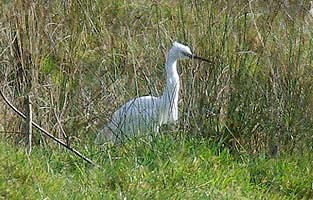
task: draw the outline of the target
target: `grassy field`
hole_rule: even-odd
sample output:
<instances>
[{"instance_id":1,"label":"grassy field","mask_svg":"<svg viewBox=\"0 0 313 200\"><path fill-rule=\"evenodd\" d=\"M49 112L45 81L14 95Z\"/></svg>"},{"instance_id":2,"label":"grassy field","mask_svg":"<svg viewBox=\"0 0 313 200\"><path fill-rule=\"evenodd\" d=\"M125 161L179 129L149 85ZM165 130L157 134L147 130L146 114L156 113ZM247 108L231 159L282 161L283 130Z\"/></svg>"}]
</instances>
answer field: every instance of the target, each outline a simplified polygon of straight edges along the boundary
<instances>
[{"instance_id":1,"label":"grassy field","mask_svg":"<svg viewBox=\"0 0 313 200\"><path fill-rule=\"evenodd\" d=\"M175 137L167 135L151 141L134 141L121 147L113 147L100 152L91 146L85 146L82 150L100 164L101 168L91 167L66 151L58 148L45 150L35 147L31 156L27 157L22 148L17 148L5 142L1 142L0 169L0 198L7 199L123 199L265 199L308 199L313 197L312 184L313 176L312 167L312 155L283 154L278 158L269 158L265 156L252 157L244 154L237 156L231 154L226 150L207 140L192 139L179 136Z\"/></svg>"},{"instance_id":2,"label":"grassy field","mask_svg":"<svg viewBox=\"0 0 313 200\"><path fill-rule=\"evenodd\" d=\"M64 142L68 143L99 164L100 168L90 166L71 153L52 142L37 130L33 129L33 150L29 158L25 152L25 136L30 128L1 99L0 104L0 167L0 199L95 199L117 198L198 199L307 199L312 198L313 106L313 17L308 15L310 7L309 1L172 1L120 0L72 1L17 1L3 1L0 5L0 88L9 101L25 114L29 114L27 99L31 97L33 120ZM156 96L161 95L165 84L164 64L167 52L175 40L190 46L193 52L211 60L211 64L194 61L182 61L177 64L181 82L178 124L161 127L163 135L152 140L140 139L129 141L121 146L106 147L100 151L93 143L96 133L109 121L114 110L132 98L148 94Z\"/></svg>"}]
</instances>

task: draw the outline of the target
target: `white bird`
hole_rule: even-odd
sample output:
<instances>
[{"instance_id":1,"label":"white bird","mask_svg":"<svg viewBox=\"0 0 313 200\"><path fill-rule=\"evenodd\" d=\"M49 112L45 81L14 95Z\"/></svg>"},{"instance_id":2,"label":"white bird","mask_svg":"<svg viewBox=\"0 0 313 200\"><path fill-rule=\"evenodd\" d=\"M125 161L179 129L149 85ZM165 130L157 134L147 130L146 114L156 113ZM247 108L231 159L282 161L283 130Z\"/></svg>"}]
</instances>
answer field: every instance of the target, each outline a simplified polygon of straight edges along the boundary
<instances>
[{"instance_id":1,"label":"white bird","mask_svg":"<svg viewBox=\"0 0 313 200\"><path fill-rule=\"evenodd\" d=\"M166 85L162 96L157 97L151 96L144 96L130 100L116 111L114 113L111 122L106 125L103 129L99 131L95 140L95 144L102 144L109 141L118 143L127 138L144 134L158 133L161 125L173 123L178 120L178 100L180 83L179 85L179 76L177 70L177 60L187 58L200 60L209 62L208 60L197 56L192 53L189 47L174 41L173 45L168 54L166 62Z\"/></svg>"}]
</instances>

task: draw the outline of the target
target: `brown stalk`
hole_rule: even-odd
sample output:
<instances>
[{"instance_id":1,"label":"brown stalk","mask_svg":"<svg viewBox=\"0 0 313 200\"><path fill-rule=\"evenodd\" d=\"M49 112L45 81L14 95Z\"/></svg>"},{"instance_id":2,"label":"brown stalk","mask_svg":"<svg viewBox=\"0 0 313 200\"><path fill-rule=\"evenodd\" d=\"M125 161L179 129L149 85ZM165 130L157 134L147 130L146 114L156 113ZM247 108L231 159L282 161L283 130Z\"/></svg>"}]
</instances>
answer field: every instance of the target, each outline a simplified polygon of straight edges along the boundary
<instances>
[{"instance_id":1,"label":"brown stalk","mask_svg":"<svg viewBox=\"0 0 313 200\"><path fill-rule=\"evenodd\" d=\"M41 127L37 124L35 122L31 121L32 126L36 127L37 129L45 135L47 136L56 142L60 144L64 147L72 152L81 158L88 163L94 165L94 166L98 166L97 164L92 161L92 160L88 158L83 155L77 150L63 142L59 139L55 137L50 133ZM20 111L9 101L8 100L4 94L3 94L2 90L0 90L0 94L3 99L8 106L21 117L26 120L28 118Z\"/></svg>"}]
</instances>

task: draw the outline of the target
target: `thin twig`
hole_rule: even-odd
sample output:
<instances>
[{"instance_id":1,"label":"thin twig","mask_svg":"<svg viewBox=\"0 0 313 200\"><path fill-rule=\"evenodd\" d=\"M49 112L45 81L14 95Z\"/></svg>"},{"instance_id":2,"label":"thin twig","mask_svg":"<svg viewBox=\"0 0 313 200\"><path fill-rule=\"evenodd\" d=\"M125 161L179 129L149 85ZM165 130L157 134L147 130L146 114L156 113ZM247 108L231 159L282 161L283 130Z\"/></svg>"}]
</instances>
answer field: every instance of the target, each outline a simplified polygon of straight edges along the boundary
<instances>
[{"instance_id":1,"label":"thin twig","mask_svg":"<svg viewBox=\"0 0 313 200\"><path fill-rule=\"evenodd\" d=\"M234 135L227 125L225 124L227 123L222 124L224 125L228 132L232 135L235 140L246 153L247 151L240 142Z\"/></svg>"},{"instance_id":2,"label":"thin twig","mask_svg":"<svg viewBox=\"0 0 313 200\"><path fill-rule=\"evenodd\" d=\"M99 166L95 163L90 159L81 154L80 152L73 148L69 146L65 143L63 142L59 139L55 137L47 131L34 122L32 120L32 125L42 132L44 134L52 139L63 146L64 147L71 151L78 156L88 163L93 165L97 166ZM26 120L26 116L13 105L6 97L3 93L1 89L0 90L0 94L3 99L9 107L11 107L14 112L15 112L24 119Z\"/></svg>"},{"instance_id":3,"label":"thin twig","mask_svg":"<svg viewBox=\"0 0 313 200\"><path fill-rule=\"evenodd\" d=\"M28 134L27 140L28 152L29 156L31 154L32 146L32 106L31 97L29 96L32 96L28 94L27 96L26 103L27 108L26 113L27 111L26 120L26 130Z\"/></svg>"}]
</instances>

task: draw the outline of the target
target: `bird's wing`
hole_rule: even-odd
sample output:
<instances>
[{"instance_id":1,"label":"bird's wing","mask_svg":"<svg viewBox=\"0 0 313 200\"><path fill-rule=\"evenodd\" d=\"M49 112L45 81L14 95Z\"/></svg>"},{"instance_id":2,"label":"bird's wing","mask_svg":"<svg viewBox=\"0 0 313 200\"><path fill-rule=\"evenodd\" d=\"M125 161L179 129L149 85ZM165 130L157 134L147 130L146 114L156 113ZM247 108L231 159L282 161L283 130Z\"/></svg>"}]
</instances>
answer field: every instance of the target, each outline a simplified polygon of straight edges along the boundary
<instances>
[{"instance_id":1,"label":"bird's wing","mask_svg":"<svg viewBox=\"0 0 313 200\"><path fill-rule=\"evenodd\" d=\"M127 118L127 121L130 121L139 117L150 117L154 116L157 109L158 99L157 97L149 96L144 96L142 97L136 98L129 101L117 110L113 115L113 119L114 119L116 123L119 123Z\"/></svg>"}]
</instances>

